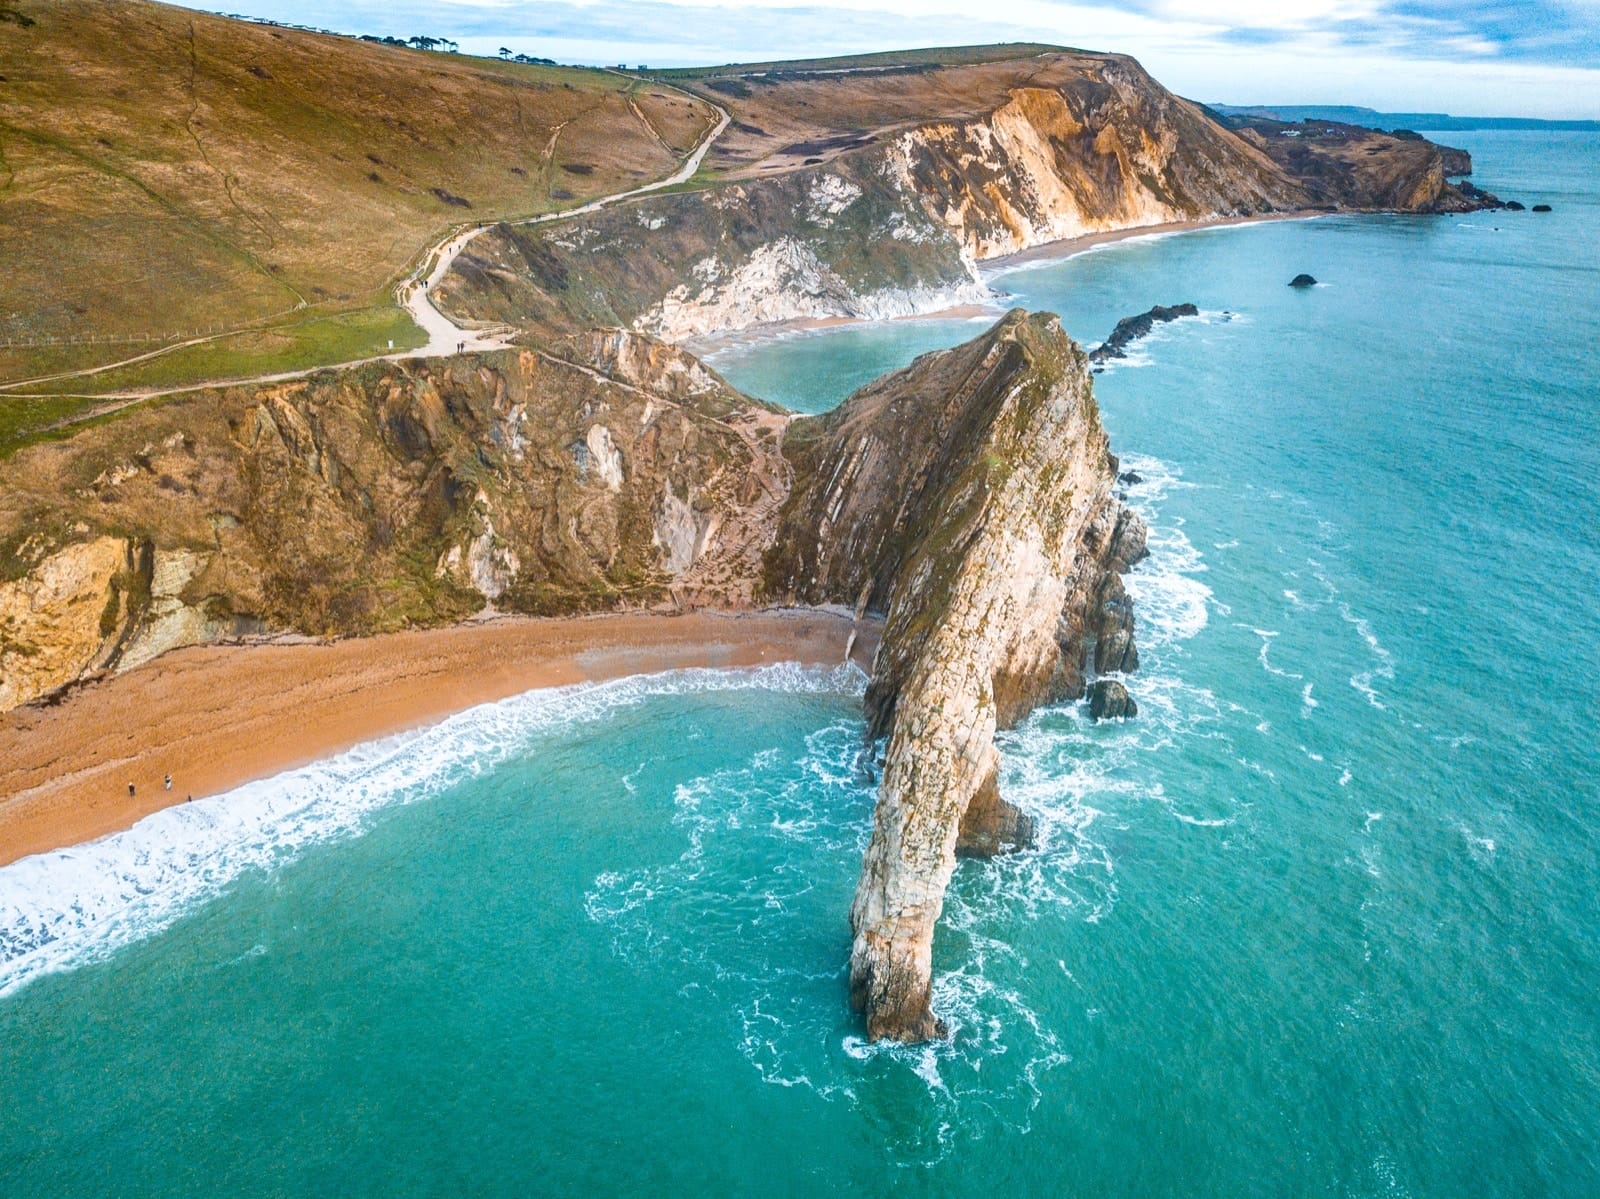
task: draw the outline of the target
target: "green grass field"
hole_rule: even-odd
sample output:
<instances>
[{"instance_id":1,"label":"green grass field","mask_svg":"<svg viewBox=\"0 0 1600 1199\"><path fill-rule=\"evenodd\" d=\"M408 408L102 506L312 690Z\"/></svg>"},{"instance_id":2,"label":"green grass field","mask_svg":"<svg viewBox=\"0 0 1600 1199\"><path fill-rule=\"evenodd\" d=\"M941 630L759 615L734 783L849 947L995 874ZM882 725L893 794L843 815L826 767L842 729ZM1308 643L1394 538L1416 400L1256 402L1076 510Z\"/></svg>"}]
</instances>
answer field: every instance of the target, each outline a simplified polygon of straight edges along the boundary
<instances>
[{"instance_id":1,"label":"green grass field","mask_svg":"<svg viewBox=\"0 0 1600 1199\"><path fill-rule=\"evenodd\" d=\"M377 307L314 317L185 346L140 363L87 376L59 380L23 389L35 394L110 394L123 391L172 388L207 382L246 378L350 362L416 348L426 343L426 337L403 310L391 307Z\"/></svg>"}]
</instances>

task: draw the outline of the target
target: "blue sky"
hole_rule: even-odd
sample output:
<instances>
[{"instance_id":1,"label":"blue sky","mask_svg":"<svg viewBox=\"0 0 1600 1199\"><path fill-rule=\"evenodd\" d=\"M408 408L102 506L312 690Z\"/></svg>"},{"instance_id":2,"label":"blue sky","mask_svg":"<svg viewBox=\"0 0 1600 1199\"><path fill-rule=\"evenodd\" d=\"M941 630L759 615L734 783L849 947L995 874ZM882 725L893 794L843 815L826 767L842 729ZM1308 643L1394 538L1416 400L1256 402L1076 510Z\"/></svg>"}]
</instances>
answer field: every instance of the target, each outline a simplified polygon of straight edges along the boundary
<instances>
[{"instance_id":1,"label":"blue sky","mask_svg":"<svg viewBox=\"0 0 1600 1199\"><path fill-rule=\"evenodd\" d=\"M1016 40L1043 41L1134 54L1166 85L1194 99L1228 103L1355 103L1387 110L1447 111L1457 114L1600 118L1600 0L1211 0L1203 4L1182 0L917 0L558 0L222 0L219 4L189 2L191 7L226 10L348 32L406 36L422 33L456 39L464 51L493 54L500 47L571 62L641 62L662 66L743 61L921 46Z\"/></svg>"}]
</instances>

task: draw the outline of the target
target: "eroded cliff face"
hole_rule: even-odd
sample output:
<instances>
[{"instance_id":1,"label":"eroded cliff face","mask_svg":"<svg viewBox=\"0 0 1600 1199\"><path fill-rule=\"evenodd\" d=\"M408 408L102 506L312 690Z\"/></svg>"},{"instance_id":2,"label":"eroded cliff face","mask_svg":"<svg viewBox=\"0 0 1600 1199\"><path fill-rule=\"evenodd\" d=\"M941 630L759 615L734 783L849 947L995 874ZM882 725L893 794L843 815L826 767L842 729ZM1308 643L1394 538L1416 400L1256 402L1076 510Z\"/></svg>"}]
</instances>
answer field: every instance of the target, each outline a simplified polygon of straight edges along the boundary
<instances>
[{"instance_id":1,"label":"eroded cliff face","mask_svg":"<svg viewBox=\"0 0 1600 1199\"><path fill-rule=\"evenodd\" d=\"M112 633L120 626L122 588L116 584L134 568L126 543L115 537L98 537L68 546L44 557L27 576L0 584L0 710L5 710L72 681L96 662Z\"/></svg>"},{"instance_id":2,"label":"eroded cliff face","mask_svg":"<svg viewBox=\"0 0 1600 1199\"><path fill-rule=\"evenodd\" d=\"M779 447L786 418L738 394L698 361L663 344L615 329L575 336L547 349L361 367L276 386L203 393L146 406L59 444L37 446L8 458L0 486L0 581L0 710L37 697L87 675L134 666L172 648L253 633L359 634L458 619L486 607L545 614L688 603L734 606L750 602L790 479Z\"/></svg>"},{"instance_id":3,"label":"eroded cliff face","mask_svg":"<svg viewBox=\"0 0 1600 1199\"><path fill-rule=\"evenodd\" d=\"M1237 117L1228 120L1242 138L1299 181L1309 205L1326 209L1378 209L1392 211L1432 213L1470 211L1497 203L1493 196L1476 196L1451 184L1446 177L1471 174L1471 160L1469 152L1435 144L1414 133L1400 131L1394 134L1335 122L1309 121L1291 124L1259 118Z\"/></svg>"},{"instance_id":4,"label":"eroded cliff face","mask_svg":"<svg viewBox=\"0 0 1600 1199\"><path fill-rule=\"evenodd\" d=\"M1363 130L1360 146L1341 138L1297 139L1230 130L1157 84L1134 61L1121 56L1046 55L980 115L941 121L935 111L906 128L853 138L859 147L823 162L693 193L656 197L552 226L500 226L474 241L435 294L444 308L466 319L523 324L541 332L615 323L673 341L799 318L843 317L877 319L928 311L987 297L977 264L1062 238L1153 224L1325 207L1430 211L1462 199L1445 181L1438 146Z\"/></svg>"},{"instance_id":5,"label":"eroded cliff face","mask_svg":"<svg viewBox=\"0 0 1600 1199\"><path fill-rule=\"evenodd\" d=\"M1300 206L1304 192L1263 155L1208 120L1191 105L1166 92L1130 61L1112 58L1071 87L1020 87L984 121L932 125L899 136L888 158L907 190L926 198L934 216L954 232L971 258L982 260L1089 233L1170 222L1247 214Z\"/></svg>"},{"instance_id":6,"label":"eroded cliff face","mask_svg":"<svg viewBox=\"0 0 1600 1199\"><path fill-rule=\"evenodd\" d=\"M999 794L995 734L1041 703L1083 695L1087 673L1133 670L1132 614L1118 575L1144 552L1144 527L1113 494L1116 468L1093 401L1086 357L1052 317L1015 312L967 346L931 355L865 389L828 417L795 425L790 447L797 481L767 570L770 589L811 601L850 599L888 614L866 699L869 736L888 738L872 837L852 910L851 994L873 1037L920 1041L943 1032L930 1007L932 935L958 855L986 856L1028 843L1031 823Z\"/></svg>"}]
</instances>

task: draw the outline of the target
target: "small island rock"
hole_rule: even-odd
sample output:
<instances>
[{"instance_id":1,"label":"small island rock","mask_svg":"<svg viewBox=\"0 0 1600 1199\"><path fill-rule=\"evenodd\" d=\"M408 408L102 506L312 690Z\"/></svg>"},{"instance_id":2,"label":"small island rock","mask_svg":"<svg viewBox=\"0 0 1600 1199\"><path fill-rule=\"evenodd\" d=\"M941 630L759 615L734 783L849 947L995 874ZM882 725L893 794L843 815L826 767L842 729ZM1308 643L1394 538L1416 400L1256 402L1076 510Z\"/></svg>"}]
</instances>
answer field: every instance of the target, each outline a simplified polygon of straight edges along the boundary
<instances>
[{"instance_id":1,"label":"small island rock","mask_svg":"<svg viewBox=\"0 0 1600 1199\"><path fill-rule=\"evenodd\" d=\"M1288 286L1296 288L1309 288L1317 285L1317 280L1312 276L1305 273L1297 274L1290 282Z\"/></svg>"},{"instance_id":2,"label":"small island rock","mask_svg":"<svg viewBox=\"0 0 1600 1199\"><path fill-rule=\"evenodd\" d=\"M1552 211L1551 205L1544 203L1533 205L1531 211L1537 213L1547 213Z\"/></svg>"},{"instance_id":3,"label":"small island rock","mask_svg":"<svg viewBox=\"0 0 1600 1199\"><path fill-rule=\"evenodd\" d=\"M1133 718L1137 713L1137 705L1123 684L1115 679L1099 679L1094 682L1089 697L1091 720Z\"/></svg>"}]
</instances>

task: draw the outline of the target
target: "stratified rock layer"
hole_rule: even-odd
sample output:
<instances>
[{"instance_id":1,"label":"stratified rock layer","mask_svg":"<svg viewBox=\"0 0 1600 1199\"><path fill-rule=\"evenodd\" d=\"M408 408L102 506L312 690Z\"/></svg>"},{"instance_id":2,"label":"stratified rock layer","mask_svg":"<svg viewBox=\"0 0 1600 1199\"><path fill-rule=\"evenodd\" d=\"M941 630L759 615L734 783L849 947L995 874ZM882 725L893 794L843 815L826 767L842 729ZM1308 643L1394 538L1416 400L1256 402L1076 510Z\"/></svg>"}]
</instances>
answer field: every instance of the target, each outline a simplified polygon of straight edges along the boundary
<instances>
[{"instance_id":1,"label":"stratified rock layer","mask_svg":"<svg viewBox=\"0 0 1600 1199\"><path fill-rule=\"evenodd\" d=\"M787 417L738 393L695 359L659 342L618 329L565 338L545 349L357 367L289 383L201 392L136 409L64 441L18 451L0 474L0 711L92 674L134 667L170 649L263 631L347 635L459 620L485 607L547 615L644 606L748 605L789 486L780 446Z\"/></svg>"},{"instance_id":2,"label":"stratified rock layer","mask_svg":"<svg viewBox=\"0 0 1600 1199\"><path fill-rule=\"evenodd\" d=\"M1086 672L1099 646L1110 646L1115 670L1132 668L1131 613L1117 573L1143 553L1144 527L1113 494L1116 468L1093 400L1085 356L1050 315L1028 316L1018 310L973 343L929 356L859 392L827 418L795 425L790 441L797 482L768 568L769 586L809 601L850 599L888 611L866 703L870 736L888 739L873 833L852 910L851 994L873 1037L913 1041L942 1034L930 1004L932 937L958 853L983 856L1028 843L1032 824L999 794L995 735L1042 702L1083 695Z\"/></svg>"}]
</instances>

